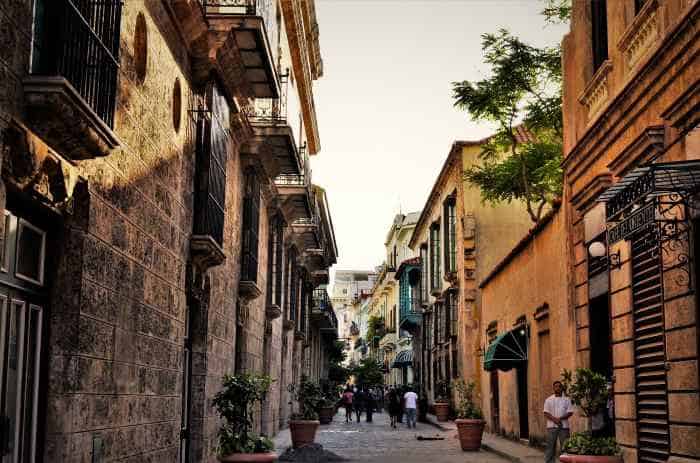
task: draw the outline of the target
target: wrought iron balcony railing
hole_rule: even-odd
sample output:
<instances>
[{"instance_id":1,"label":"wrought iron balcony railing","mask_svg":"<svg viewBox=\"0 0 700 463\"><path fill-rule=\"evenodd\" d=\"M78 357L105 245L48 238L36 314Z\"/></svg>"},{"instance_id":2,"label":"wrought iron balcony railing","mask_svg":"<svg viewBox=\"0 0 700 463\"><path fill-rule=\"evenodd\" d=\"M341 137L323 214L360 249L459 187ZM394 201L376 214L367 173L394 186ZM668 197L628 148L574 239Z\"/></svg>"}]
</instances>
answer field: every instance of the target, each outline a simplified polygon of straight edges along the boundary
<instances>
[{"instance_id":1,"label":"wrought iron balcony railing","mask_svg":"<svg viewBox=\"0 0 700 463\"><path fill-rule=\"evenodd\" d=\"M280 99L268 98L258 98L250 108L251 113L247 116L252 123L264 124L283 125L287 125L287 98L288 92L289 70L285 74L280 76Z\"/></svg>"},{"instance_id":2,"label":"wrought iron balcony railing","mask_svg":"<svg viewBox=\"0 0 700 463\"><path fill-rule=\"evenodd\" d=\"M311 174L310 165L306 151L306 144L298 148L299 159L301 160L302 166L302 174L280 174L275 179L275 184L282 187L289 186L308 187L311 183Z\"/></svg>"},{"instance_id":3,"label":"wrought iron balcony railing","mask_svg":"<svg viewBox=\"0 0 700 463\"><path fill-rule=\"evenodd\" d=\"M122 0L104 0L100 1L82 0L38 0L36 18L32 70L32 74L47 76L62 76L71 84L90 107L109 127L113 129L116 100Z\"/></svg>"}]
</instances>

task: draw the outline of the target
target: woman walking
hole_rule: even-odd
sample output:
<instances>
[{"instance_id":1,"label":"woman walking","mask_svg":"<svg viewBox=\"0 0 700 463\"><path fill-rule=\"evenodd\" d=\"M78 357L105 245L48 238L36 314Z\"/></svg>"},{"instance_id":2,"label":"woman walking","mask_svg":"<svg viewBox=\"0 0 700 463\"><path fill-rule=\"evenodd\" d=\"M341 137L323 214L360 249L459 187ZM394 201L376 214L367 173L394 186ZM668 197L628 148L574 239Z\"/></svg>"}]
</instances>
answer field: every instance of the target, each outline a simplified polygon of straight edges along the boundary
<instances>
[{"instance_id":1,"label":"woman walking","mask_svg":"<svg viewBox=\"0 0 700 463\"><path fill-rule=\"evenodd\" d=\"M342 396L342 401L345 408L346 414L346 423L352 422L353 405L353 401L354 395L351 388L348 386Z\"/></svg>"},{"instance_id":2,"label":"woman walking","mask_svg":"<svg viewBox=\"0 0 700 463\"><path fill-rule=\"evenodd\" d=\"M389 411L391 427L396 429L397 419L401 411L401 405L399 397L395 389L390 389L388 396L388 411Z\"/></svg>"}]
</instances>

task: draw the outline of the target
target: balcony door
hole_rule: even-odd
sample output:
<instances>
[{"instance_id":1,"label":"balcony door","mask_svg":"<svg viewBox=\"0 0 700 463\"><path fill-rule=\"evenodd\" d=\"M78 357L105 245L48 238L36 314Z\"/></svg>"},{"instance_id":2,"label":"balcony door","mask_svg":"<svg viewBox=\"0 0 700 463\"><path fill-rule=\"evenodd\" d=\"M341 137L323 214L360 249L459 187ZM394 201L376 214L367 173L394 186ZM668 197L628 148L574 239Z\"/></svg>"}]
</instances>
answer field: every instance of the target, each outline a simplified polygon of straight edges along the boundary
<instances>
[{"instance_id":1,"label":"balcony door","mask_svg":"<svg viewBox=\"0 0 700 463\"><path fill-rule=\"evenodd\" d=\"M39 392L45 310L44 276L47 233L29 222L6 211L4 243L0 268L0 452L2 463L36 462L38 457L37 428L39 422Z\"/></svg>"}]
</instances>

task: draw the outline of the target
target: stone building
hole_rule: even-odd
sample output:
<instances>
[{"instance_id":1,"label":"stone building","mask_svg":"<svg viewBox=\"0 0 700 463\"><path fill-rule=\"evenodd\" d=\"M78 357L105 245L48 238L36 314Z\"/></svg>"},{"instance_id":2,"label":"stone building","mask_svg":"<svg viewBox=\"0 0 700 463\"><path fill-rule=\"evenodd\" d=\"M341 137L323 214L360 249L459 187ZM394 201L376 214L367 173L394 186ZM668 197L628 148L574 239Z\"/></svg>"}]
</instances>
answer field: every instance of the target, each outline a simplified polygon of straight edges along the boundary
<instances>
[{"instance_id":1,"label":"stone building","mask_svg":"<svg viewBox=\"0 0 700 463\"><path fill-rule=\"evenodd\" d=\"M321 150L313 98L313 81L323 74L313 1L243 0L218 4L202 0L138 1L13 0L0 3L0 154L2 161L0 207L3 211L0 280L0 399L4 405L2 442L2 457L16 462L109 461L130 458L158 462L213 461L219 421L209 404L225 373L251 371L268 373L276 381L255 425L272 436L288 417L287 385L298 380L302 372L321 376L323 368L309 369L322 346L316 336L326 322L315 315L313 288L328 281L328 270L338 255L324 191L311 183L309 157Z\"/></svg>"},{"instance_id":2,"label":"stone building","mask_svg":"<svg viewBox=\"0 0 700 463\"><path fill-rule=\"evenodd\" d=\"M420 213L415 212L407 214L396 214L384 244L387 257L371 294L371 305L373 312L384 320L384 334L378 341L378 360L383 363L385 374L385 384L394 385L409 384L413 382L413 347L411 337L407 331L399 329L399 286L396 280L396 271L401 263L414 256L414 252L407 246Z\"/></svg>"},{"instance_id":3,"label":"stone building","mask_svg":"<svg viewBox=\"0 0 700 463\"><path fill-rule=\"evenodd\" d=\"M480 282L481 308L480 350L482 354L481 389L482 407L489 431L516 439L526 439L535 444L544 442L546 426L542 409L544 401L552 392L551 384L561 376L562 369L573 369L575 365L575 329L569 296L566 255L567 251L567 221L563 209L557 208L544 216ZM573 422L574 429L580 429L579 423Z\"/></svg>"},{"instance_id":4,"label":"stone building","mask_svg":"<svg viewBox=\"0 0 700 463\"><path fill-rule=\"evenodd\" d=\"M411 332L414 337L416 373L431 403L437 398L439 383L460 377L478 380L480 376L479 343L479 323L482 316L478 283L527 231L531 223L522 205L515 203L495 206L483 203L479 189L472 186L463 179L463 171L478 161L484 140L454 142L423 209L409 243L418 257L404 262L397 272L400 294L400 328Z\"/></svg>"},{"instance_id":5,"label":"stone building","mask_svg":"<svg viewBox=\"0 0 700 463\"><path fill-rule=\"evenodd\" d=\"M689 0L574 0L570 33L563 39L564 183L564 206L568 208L568 269L576 330L576 365L588 366L614 380L615 438L624 448L625 461L660 462L700 459L700 405L698 363L697 252L698 232L696 195L700 186L700 137L699 122L700 74L698 29L700 2Z\"/></svg>"}]
</instances>

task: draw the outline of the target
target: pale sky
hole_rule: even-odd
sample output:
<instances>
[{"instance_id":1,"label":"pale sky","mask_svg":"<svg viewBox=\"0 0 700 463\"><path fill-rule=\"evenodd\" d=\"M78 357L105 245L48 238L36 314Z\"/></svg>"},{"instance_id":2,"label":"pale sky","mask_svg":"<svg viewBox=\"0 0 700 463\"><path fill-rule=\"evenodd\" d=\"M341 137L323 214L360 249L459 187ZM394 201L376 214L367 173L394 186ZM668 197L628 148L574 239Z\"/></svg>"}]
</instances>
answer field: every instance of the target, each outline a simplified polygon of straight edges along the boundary
<instances>
[{"instance_id":1,"label":"pale sky","mask_svg":"<svg viewBox=\"0 0 700 463\"><path fill-rule=\"evenodd\" d=\"M314 182L326 188L338 243L340 258L334 269L371 269L384 260L384 240L395 214L422 209L453 141L483 138L490 133L488 126L474 124L466 114L452 107L451 81L478 79L489 69L482 63L480 34L504 27L534 45L557 45L568 27L547 25L540 14L543 4L540 0L316 0L324 75L315 85L315 98L322 150L312 161Z\"/></svg>"}]
</instances>

